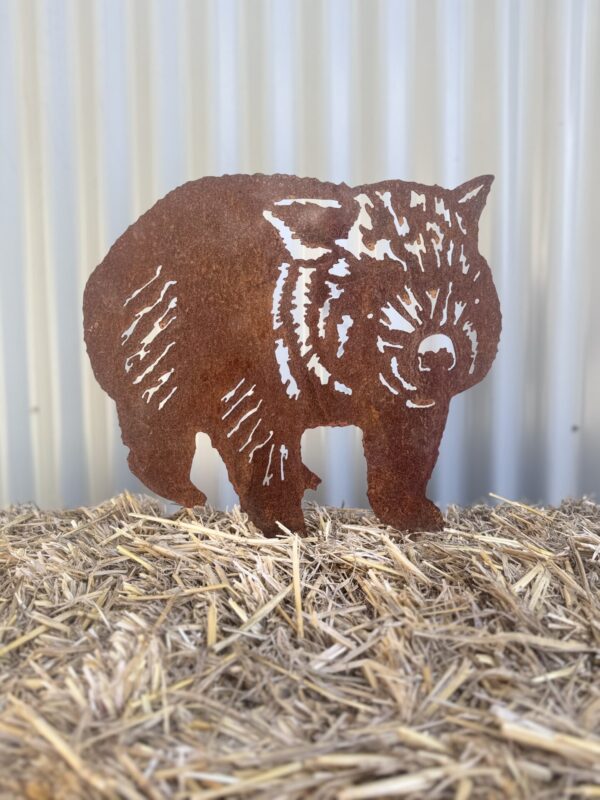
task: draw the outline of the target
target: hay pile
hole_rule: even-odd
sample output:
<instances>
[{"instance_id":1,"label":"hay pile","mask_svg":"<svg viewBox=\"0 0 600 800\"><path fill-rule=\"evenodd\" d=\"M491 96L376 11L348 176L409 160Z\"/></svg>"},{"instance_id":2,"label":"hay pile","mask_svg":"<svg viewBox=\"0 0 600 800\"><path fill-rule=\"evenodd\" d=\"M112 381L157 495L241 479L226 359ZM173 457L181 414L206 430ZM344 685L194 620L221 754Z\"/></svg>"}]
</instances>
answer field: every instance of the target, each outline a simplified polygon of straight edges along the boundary
<instances>
[{"instance_id":1,"label":"hay pile","mask_svg":"<svg viewBox=\"0 0 600 800\"><path fill-rule=\"evenodd\" d=\"M185 512L167 521L152 501L124 495L99 507L54 514L23 506L0 513L0 798L60 798L303 798L533 798L600 797L600 507L585 501L542 511L514 504L449 511L445 534L403 535L380 525L366 512L311 508L309 538L264 539L239 513Z\"/></svg>"}]
</instances>

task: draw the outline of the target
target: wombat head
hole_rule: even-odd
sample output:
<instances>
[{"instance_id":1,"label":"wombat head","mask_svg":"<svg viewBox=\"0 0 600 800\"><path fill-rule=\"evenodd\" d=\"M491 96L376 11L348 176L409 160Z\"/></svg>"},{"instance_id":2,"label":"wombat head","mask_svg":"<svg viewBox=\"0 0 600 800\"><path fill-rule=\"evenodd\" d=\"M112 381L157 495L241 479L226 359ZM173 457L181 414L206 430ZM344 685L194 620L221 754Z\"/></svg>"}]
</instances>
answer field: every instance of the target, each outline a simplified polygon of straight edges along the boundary
<instances>
[{"instance_id":1,"label":"wombat head","mask_svg":"<svg viewBox=\"0 0 600 800\"><path fill-rule=\"evenodd\" d=\"M398 397L409 408L432 408L438 400L459 393L481 380L489 369L496 353L500 330L499 302L489 266L478 250L478 222L494 177L483 175L450 191L434 187L407 188L407 184L388 184L383 191L376 187L374 193L382 205L372 206L372 225L365 246L373 252L386 250L386 279L379 282L373 298L375 309L378 378L385 390Z\"/></svg>"},{"instance_id":2,"label":"wombat head","mask_svg":"<svg viewBox=\"0 0 600 800\"><path fill-rule=\"evenodd\" d=\"M325 307L330 317L346 320L345 337L353 337L344 348L344 363L336 362L345 384L365 383L365 373L371 374L368 383L377 393L393 397L410 409L430 408L480 381L488 371L496 353L500 330L499 304L490 269L478 249L478 224L493 178L483 175L452 190L391 180L354 189L342 185L330 198L290 198L278 201L263 215L278 231L290 257L324 277L327 287L319 312ZM335 375L323 328L310 341L321 345L320 361ZM304 339L306 353L310 351L307 334Z\"/></svg>"}]
</instances>

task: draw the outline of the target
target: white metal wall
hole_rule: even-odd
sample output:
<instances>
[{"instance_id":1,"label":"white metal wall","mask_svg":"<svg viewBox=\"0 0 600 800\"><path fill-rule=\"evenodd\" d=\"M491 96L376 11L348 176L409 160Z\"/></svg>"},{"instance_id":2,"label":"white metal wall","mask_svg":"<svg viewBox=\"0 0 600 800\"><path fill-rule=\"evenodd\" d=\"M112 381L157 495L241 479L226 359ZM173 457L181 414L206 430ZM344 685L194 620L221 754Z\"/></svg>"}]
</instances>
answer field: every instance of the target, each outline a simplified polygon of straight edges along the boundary
<instances>
[{"instance_id":1,"label":"white metal wall","mask_svg":"<svg viewBox=\"0 0 600 800\"><path fill-rule=\"evenodd\" d=\"M566 495L600 492L600 47L600 0L0 0L0 502L32 500L44 505L89 503L140 484L129 474L112 404L95 384L81 340L81 295L86 278L121 232L164 193L187 180L209 174L283 171L354 184L394 177L453 185L484 172L497 175L483 220L480 247L492 265L503 306L504 330L499 357L485 382L454 401L431 494L442 502L470 502L492 490L511 497L555 501ZM338 430L310 439L308 458L325 478L322 500L355 504L362 502L364 464L356 433ZM218 504L232 499L223 478L212 472L201 485Z\"/></svg>"}]
</instances>

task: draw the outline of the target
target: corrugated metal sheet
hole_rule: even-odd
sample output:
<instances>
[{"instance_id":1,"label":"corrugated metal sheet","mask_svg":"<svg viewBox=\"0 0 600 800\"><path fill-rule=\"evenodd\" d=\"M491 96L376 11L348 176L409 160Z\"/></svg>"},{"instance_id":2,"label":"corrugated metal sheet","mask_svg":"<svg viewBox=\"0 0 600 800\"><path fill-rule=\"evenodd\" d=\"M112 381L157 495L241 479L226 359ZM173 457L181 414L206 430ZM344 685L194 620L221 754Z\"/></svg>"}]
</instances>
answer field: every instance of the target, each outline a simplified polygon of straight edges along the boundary
<instances>
[{"instance_id":1,"label":"corrugated metal sheet","mask_svg":"<svg viewBox=\"0 0 600 800\"><path fill-rule=\"evenodd\" d=\"M0 0L0 502L34 500L43 505L91 503L125 488L141 488L128 471L112 404L95 384L81 340L81 296L86 277L124 228L172 187L205 174L282 171L356 183L394 177L452 185L483 172L497 175L483 223L480 246L492 265L503 304L504 332L498 359L487 381L454 402L431 493L442 502L470 502L492 490L508 496L550 501L600 490L600 265L597 260L600 213L600 4L595 0L199 0L96 0ZM364 465L357 431L312 433L306 456L324 478L322 500L359 504L364 493ZM225 481L213 469L202 485L218 504L232 500ZM195 478L212 465L203 443Z\"/></svg>"}]
</instances>

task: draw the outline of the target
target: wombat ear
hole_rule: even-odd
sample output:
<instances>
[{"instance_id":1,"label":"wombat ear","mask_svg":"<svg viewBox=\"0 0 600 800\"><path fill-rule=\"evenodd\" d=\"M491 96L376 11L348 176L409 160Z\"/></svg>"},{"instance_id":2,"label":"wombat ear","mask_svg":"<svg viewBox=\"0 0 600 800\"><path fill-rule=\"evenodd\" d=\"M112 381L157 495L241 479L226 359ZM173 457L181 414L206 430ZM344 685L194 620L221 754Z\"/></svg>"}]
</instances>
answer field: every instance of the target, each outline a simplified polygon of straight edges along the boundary
<instances>
[{"instance_id":1,"label":"wombat ear","mask_svg":"<svg viewBox=\"0 0 600 800\"><path fill-rule=\"evenodd\" d=\"M479 177L472 179L454 189L453 193L459 208L464 209L461 214L477 226L482 211L485 205L494 177L493 175L484 175Z\"/></svg>"},{"instance_id":2,"label":"wombat ear","mask_svg":"<svg viewBox=\"0 0 600 800\"><path fill-rule=\"evenodd\" d=\"M295 251L298 246L319 249L330 248L335 240L345 233L349 224L347 219L348 211L337 198L294 198L275 201L271 207L263 212L263 216L277 229L291 255L300 258Z\"/></svg>"}]
</instances>

